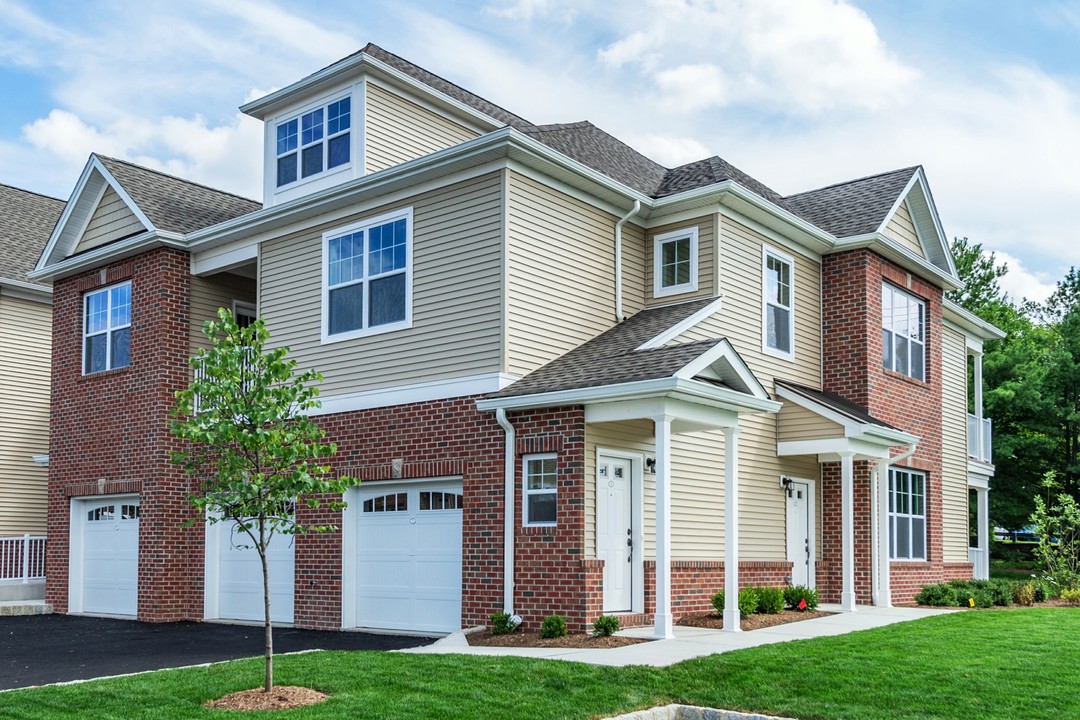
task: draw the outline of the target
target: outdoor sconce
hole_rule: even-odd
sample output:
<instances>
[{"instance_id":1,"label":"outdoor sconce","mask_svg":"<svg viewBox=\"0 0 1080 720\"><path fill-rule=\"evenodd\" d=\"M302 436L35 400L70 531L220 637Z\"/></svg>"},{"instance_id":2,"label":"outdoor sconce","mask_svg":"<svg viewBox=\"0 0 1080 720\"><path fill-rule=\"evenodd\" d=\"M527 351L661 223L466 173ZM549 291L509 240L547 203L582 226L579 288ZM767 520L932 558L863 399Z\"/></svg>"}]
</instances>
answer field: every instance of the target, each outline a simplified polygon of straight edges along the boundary
<instances>
[{"instance_id":1,"label":"outdoor sconce","mask_svg":"<svg viewBox=\"0 0 1080 720\"><path fill-rule=\"evenodd\" d=\"M792 479L786 476L779 476L779 483L781 488L786 491L788 497L792 497L793 492L792 483Z\"/></svg>"},{"instance_id":2,"label":"outdoor sconce","mask_svg":"<svg viewBox=\"0 0 1080 720\"><path fill-rule=\"evenodd\" d=\"M648 474L656 474L656 461L655 457L645 457L645 464Z\"/></svg>"}]
</instances>

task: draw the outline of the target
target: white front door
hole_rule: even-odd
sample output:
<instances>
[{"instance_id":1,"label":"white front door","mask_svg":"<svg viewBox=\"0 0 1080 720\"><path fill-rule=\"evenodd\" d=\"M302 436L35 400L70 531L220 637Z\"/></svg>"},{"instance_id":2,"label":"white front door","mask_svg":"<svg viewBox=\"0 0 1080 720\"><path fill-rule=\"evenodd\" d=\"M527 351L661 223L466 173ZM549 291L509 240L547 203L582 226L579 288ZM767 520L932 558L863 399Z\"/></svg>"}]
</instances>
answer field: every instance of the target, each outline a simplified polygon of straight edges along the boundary
<instances>
[{"instance_id":1,"label":"white front door","mask_svg":"<svg viewBox=\"0 0 1080 720\"><path fill-rule=\"evenodd\" d=\"M73 611L96 614L136 616L138 604L139 499L135 496L114 498L99 498L80 501L73 505L74 518L81 532L72 546L71 560L79 577L73 600Z\"/></svg>"},{"instance_id":2,"label":"white front door","mask_svg":"<svg viewBox=\"0 0 1080 720\"><path fill-rule=\"evenodd\" d=\"M792 584L812 587L813 582L812 514L813 510L809 483L792 480L787 487L787 518L788 558L792 563Z\"/></svg>"},{"instance_id":3,"label":"white front door","mask_svg":"<svg viewBox=\"0 0 1080 720\"><path fill-rule=\"evenodd\" d=\"M601 455L598 459L597 496L597 558L604 561L603 590L603 612L630 612L632 607L633 585L633 548L631 460Z\"/></svg>"}]
</instances>

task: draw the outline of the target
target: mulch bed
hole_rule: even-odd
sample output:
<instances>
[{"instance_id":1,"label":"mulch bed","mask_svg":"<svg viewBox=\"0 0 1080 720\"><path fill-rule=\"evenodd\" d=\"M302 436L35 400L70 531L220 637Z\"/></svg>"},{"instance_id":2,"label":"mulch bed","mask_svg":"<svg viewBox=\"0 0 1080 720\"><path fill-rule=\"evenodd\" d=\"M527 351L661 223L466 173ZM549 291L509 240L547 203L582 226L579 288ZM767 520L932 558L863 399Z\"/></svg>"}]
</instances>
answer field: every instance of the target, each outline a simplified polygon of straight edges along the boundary
<instances>
[{"instance_id":1,"label":"mulch bed","mask_svg":"<svg viewBox=\"0 0 1080 720\"><path fill-rule=\"evenodd\" d=\"M249 711L262 710L286 710L318 704L329 698L326 694L307 688L292 686L276 686L268 693L259 688L232 693L217 700L206 703L206 707L219 709Z\"/></svg>"},{"instance_id":2,"label":"mulch bed","mask_svg":"<svg viewBox=\"0 0 1080 720\"><path fill-rule=\"evenodd\" d=\"M539 632L514 632L507 634L495 635L488 630L469 633L465 636L471 646L518 647L559 648L594 648L598 649L619 647L649 641L648 639L614 636L603 637L584 633L567 635L562 637L549 639L540 638Z\"/></svg>"},{"instance_id":3,"label":"mulch bed","mask_svg":"<svg viewBox=\"0 0 1080 720\"><path fill-rule=\"evenodd\" d=\"M786 610L775 614L755 614L741 619L740 628L744 631L748 631L823 617L833 614L828 612L817 610ZM703 628L718 629L723 628L723 619L720 614L713 612L686 614L678 621L678 625Z\"/></svg>"}]
</instances>

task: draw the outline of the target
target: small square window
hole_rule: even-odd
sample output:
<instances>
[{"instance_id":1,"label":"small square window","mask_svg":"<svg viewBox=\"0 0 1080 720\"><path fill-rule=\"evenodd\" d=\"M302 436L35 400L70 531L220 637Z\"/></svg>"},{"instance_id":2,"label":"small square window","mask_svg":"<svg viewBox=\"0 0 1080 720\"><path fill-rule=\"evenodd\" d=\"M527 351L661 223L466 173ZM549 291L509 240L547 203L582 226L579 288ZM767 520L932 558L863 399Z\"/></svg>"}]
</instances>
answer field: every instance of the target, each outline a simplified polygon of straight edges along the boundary
<instances>
[{"instance_id":1,"label":"small square window","mask_svg":"<svg viewBox=\"0 0 1080 720\"><path fill-rule=\"evenodd\" d=\"M698 249L698 228L694 227L657 235L654 239L654 258L653 269L654 275L653 290L654 297L658 297L696 291L698 287L697 275Z\"/></svg>"}]
</instances>

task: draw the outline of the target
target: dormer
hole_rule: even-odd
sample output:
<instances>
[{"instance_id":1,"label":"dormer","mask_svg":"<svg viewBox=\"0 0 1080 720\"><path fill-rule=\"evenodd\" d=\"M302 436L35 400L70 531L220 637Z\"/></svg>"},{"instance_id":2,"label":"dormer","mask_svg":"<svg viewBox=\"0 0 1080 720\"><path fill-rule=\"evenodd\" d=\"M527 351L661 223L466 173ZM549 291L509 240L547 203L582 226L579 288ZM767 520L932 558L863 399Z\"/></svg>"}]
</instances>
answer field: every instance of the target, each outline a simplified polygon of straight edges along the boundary
<instances>
[{"instance_id":1,"label":"dormer","mask_svg":"<svg viewBox=\"0 0 1080 720\"><path fill-rule=\"evenodd\" d=\"M264 122L264 207L274 206L369 175L461 143L506 125L528 125L526 121L370 43L363 50L274 93L240 107L242 111Z\"/></svg>"}]
</instances>

